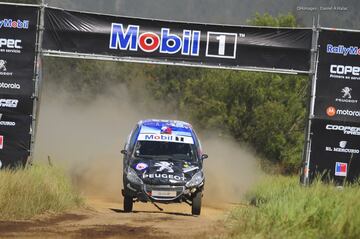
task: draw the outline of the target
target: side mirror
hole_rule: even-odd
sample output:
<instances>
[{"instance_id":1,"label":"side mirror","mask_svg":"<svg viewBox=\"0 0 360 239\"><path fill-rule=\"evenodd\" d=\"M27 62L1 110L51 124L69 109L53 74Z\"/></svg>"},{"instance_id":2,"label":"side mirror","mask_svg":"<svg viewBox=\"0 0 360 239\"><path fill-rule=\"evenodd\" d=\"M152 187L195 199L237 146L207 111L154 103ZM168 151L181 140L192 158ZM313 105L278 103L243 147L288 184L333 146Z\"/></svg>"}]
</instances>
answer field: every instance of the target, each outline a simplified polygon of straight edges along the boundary
<instances>
[{"instance_id":1,"label":"side mirror","mask_svg":"<svg viewBox=\"0 0 360 239\"><path fill-rule=\"evenodd\" d=\"M123 149L122 151L121 149L121 154L127 155L128 151L127 153L127 150Z\"/></svg>"},{"instance_id":2,"label":"side mirror","mask_svg":"<svg viewBox=\"0 0 360 239\"><path fill-rule=\"evenodd\" d=\"M203 154L201 157L202 161L203 160L208 158L208 155L207 154Z\"/></svg>"}]
</instances>

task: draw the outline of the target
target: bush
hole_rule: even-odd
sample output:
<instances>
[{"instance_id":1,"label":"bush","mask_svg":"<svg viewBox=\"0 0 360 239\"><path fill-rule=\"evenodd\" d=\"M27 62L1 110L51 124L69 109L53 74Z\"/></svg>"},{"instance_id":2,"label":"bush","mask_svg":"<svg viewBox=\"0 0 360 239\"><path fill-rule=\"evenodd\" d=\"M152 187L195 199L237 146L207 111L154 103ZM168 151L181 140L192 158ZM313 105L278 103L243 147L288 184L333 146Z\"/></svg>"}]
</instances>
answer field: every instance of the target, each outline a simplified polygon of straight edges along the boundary
<instances>
[{"instance_id":1,"label":"bush","mask_svg":"<svg viewBox=\"0 0 360 239\"><path fill-rule=\"evenodd\" d=\"M311 186L306 188L298 184L298 177L285 177L280 176L267 178L250 192L246 195L252 206L239 207L232 211L227 222L231 229L230 238L360 238L360 202L358 199L360 196L360 190L358 185L348 185L341 189L337 188L330 184L323 184L320 182L316 182Z\"/></svg>"},{"instance_id":2,"label":"bush","mask_svg":"<svg viewBox=\"0 0 360 239\"><path fill-rule=\"evenodd\" d=\"M74 190L70 181L63 171L56 167L52 167L41 165L35 165L26 169L10 170L4 170L0 171L0 220L17 219L25 219L46 212L61 212L65 210L83 205L83 202L81 198Z\"/></svg>"}]
</instances>

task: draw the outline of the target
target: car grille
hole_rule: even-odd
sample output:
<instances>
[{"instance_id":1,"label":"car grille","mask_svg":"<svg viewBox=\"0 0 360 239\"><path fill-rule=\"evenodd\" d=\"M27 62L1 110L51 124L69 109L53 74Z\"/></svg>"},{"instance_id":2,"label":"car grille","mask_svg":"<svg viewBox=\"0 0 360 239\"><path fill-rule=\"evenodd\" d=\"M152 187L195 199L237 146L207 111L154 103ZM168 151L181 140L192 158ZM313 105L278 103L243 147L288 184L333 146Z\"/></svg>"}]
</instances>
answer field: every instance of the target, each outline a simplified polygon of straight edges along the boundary
<instances>
[{"instance_id":1,"label":"car grille","mask_svg":"<svg viewBox=\"0 0 360 239\"><path fill-rule=\"evenodd\" d=\"M185 189L185 187L183 186L178 186L160 185L144 185L144 192L150 197L157 200L173 200L177 198L181 195L182 195ZM163 195L153 195L152 196L153 192L160 192L160 194L165 194ZM166 194L171 194L171 196L167 195L168 196L163 196Z\"/></svg>"}]
</instances>

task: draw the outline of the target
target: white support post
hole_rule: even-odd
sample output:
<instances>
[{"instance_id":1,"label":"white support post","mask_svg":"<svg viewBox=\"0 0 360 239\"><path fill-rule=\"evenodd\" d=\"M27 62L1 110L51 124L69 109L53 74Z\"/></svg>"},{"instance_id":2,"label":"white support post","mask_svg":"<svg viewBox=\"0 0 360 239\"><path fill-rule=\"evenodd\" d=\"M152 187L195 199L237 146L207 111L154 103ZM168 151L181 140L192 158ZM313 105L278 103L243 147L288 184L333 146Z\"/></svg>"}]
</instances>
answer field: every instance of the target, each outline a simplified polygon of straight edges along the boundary
<instances>
[{"instance_id":1,"label":"white support post","mask_svg":"<svg viewBox=\"0 0 360 239\"><path fill-rule=\"evenodd\" d=\"M33 161L36 133L37 133L38 119L40 99L41 92L42 78L43 77L42 72L42 44L44 28L44 18L45 4L44 0L41 0L41 4L39 9L37 29L36 44L36 50L34 66L34 76L33 80L34 88L33 101L32 122L30 130L31 137L30 148L30 155L27 161L27 165L31 165Z\"/></svg>"},{"instance_id":2,"label":"white support post","mask_svg":"<svg viewBox=\"0 0 360 239\"><path fill-rule=\"evenodd\" d=\"M303 172L302 185L310 185L310 163L311 148L312 138L311 129L312 121L314 117L314 112L316 93L317 69L318 71L319 48L318 42L320 26L319 25L319 14L317 18L317 23L315 27L315 19L313 25L312 46L311 53L311 67L310 71L311 83L311 89L309 109L309 114L308 121L306 129L306 139L304 151L303 156L303 161L304 163L303 168Z\"/></svg>"}]
</instances>

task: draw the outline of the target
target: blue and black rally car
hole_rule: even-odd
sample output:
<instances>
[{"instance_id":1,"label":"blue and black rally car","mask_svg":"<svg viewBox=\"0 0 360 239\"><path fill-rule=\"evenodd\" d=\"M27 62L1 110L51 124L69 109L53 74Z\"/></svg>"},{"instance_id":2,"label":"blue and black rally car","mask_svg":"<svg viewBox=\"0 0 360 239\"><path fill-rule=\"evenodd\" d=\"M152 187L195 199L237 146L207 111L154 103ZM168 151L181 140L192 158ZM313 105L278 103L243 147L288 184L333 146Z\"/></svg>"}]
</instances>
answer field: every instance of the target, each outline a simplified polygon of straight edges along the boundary
<instances>
[{"instance_id":1,"label":"blue and black rally car","mask_svg":"<svg viewBox=\"0 0 360 239\"><path fill-rule=\"evenodd\" d=\"M121 151L124 155L123 170L124 168L123 181L124 211L128 212L132 211L134 202L151 202L158 208L162 210L156 203L164 203L185 202L192 206L192 215L200 215L202 195L205 179L203 171L203 162L208 156L202 152L201 144L195 132L190 124L181 121L167 120L144 120L139 122L130 134L125 145L125 149Z\"/></svg>"}]
</instances>

